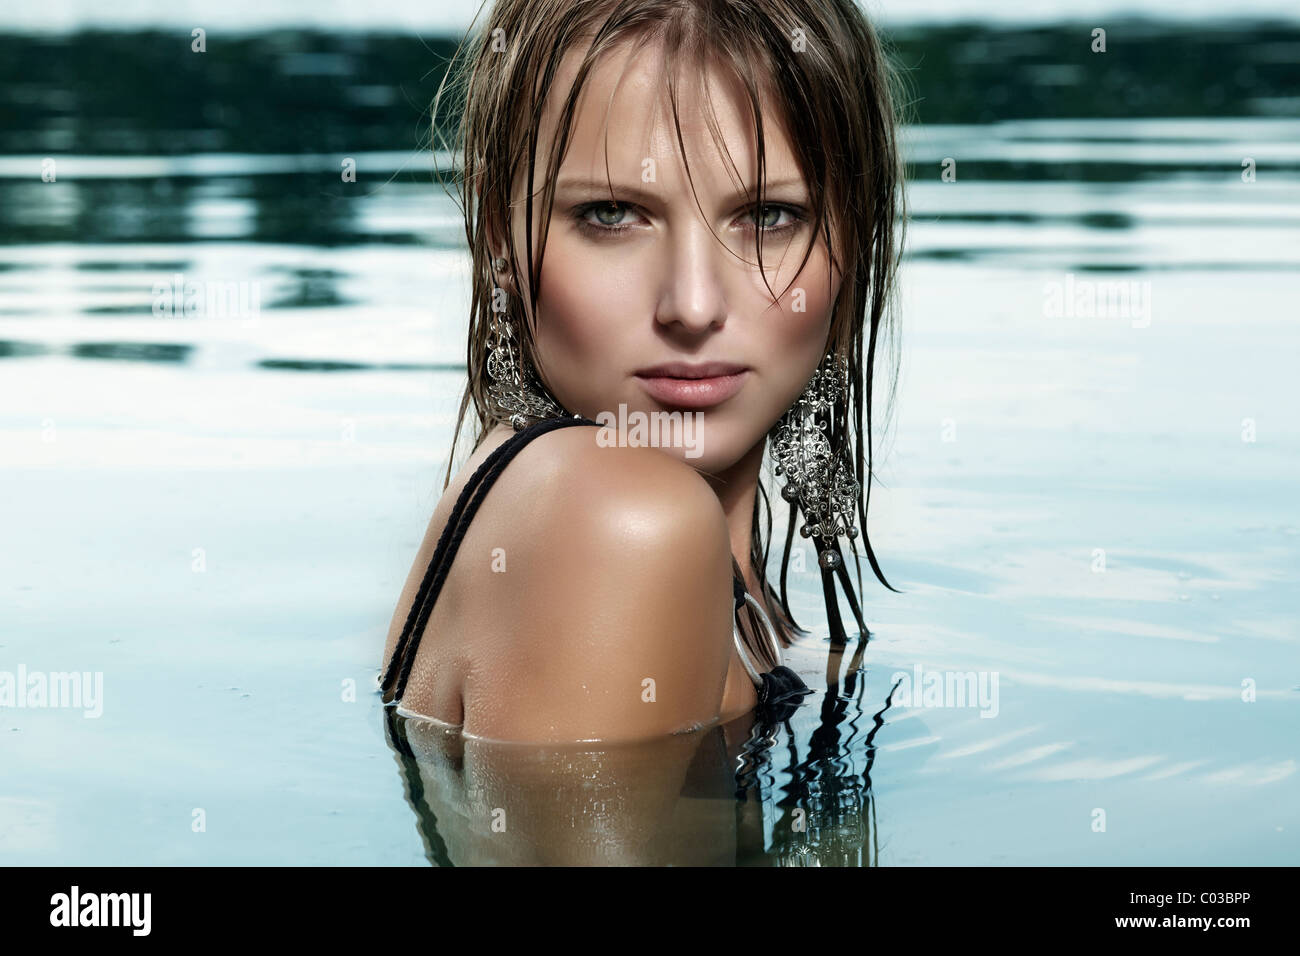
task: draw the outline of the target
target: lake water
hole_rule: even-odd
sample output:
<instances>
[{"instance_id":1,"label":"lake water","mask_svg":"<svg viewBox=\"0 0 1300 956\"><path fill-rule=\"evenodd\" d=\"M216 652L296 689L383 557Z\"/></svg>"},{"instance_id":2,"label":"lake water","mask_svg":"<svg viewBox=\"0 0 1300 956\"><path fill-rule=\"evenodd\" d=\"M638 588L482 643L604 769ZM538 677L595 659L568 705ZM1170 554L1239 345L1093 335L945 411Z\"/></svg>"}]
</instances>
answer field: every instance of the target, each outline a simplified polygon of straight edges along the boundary
<instances>
[{"instance_id":1,"label":"lake water","mask_svg":"<svg viewBox=\"0 0 1300 956\"><path fill-rule=\"evenodd\" d=\"M457 212L417 154L358 153L359 182L340 192L335 155L60 156L56 183L41 182L39 154L0 159L4 221L25 226L0 248L1 671L102 673L99 717L75 708L0 707L0 860L12 864L459 864L499 860L825 864L1294 864L1300 861L1300 520L1296 358L1300 353L1300 120L1262 117L1236 120L1041 120L909 130L911 225L902 282L902 379L871 505L873 542L898 595L865 580L870 637L856 673L830 667L817 574L793 573L796 616L814 632L790 656L814 692L785 724L755 731L746 724L644 748L514 748L448 741L433 725L406 721L394 746L374 685L389 617L438 493L462 377L466 271ZM257 310L155 315L155 285L190 282L256 297ZM984 701L900 697L930 673L986 690ZM493 811L505 805L516 827L494 832ZM947 157L957 158L955 182L940 179Z\"/></svg>"}]
</instances>

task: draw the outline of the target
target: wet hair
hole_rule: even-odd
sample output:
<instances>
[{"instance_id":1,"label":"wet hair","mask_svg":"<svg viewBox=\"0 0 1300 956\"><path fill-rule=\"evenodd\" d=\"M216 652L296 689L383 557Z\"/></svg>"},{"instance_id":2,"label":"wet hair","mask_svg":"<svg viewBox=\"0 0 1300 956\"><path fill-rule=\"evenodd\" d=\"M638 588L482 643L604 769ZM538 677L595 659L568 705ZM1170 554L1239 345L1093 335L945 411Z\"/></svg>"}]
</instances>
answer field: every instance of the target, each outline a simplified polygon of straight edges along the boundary
<instances>
[{"instance_id":1,"label":"wet hair","mask_svg":"<svg viewBox=\"0 0 1300 956\"><path fill-rule=\"evenodd\" d=\"M849 391L823 419L832 449L850 461L862 490L857 502L862 548L877 578L891 591L869 542L866 519L871 484L873 372L878 350L887 347L892 374L897 370L898 343L894 323L895 279L904 225L903 169L898 138L900 79L881 40L853 0L496 0L481 28L477 18L452 59L434 104L435 140L443 136L438 117L449 115L452 139L441 143L461 165L456 199L464 218L473 271L467 358L468 381L457 415L452 457L471 406L476 426L474 447L501 418L489 399L487 366L494 288L492 249L500 241L510 259L509 273L521 275L510 234L510 206L515 179L524 173L524 197L537 197L538 151L550 149L541 186L541 237L548 233L556 178L569 138L579 96L598 59L626 43L642 49L660 43L674 122L678 117L677 76L683 70L728 69L743 85L752 108L758 168L755 202L763 204L765 174L763 101L774 104L810 193L812 236L801 269L821 234L843 279L833 310L826 349L849 363ZM754 507L750 560L781 639L787 644L801 631L790 610L786 583L799 509L791 503L777 591L766 576L773 525L770 498L761 480ZM543 249L533 250L533 202L527 202L525 234L528 297L510 296L506 316L523 359L544 387L546 370L537 368L534 338ZM571 89L563 91L554 140L538 143L543 112L567 53L585 48ZM831 639L846 642L832 575L821 575ZM868 633L843 561L837 571L863 638ZM857 540L849 538L861 591L862 574ZM890 374L886 409L892 408L897 375ZM762 229L758 230L758 258L762 266ZM678 148L685 154L678 125Z\"/></svg>"}]
</instances>

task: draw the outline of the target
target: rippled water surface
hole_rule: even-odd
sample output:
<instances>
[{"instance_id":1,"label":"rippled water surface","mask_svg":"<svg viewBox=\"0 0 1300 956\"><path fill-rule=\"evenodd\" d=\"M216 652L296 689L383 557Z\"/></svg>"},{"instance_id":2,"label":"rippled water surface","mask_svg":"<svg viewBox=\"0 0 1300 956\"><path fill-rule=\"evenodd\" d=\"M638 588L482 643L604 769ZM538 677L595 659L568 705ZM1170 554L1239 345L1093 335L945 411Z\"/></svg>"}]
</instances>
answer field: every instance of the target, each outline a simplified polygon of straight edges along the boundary
<instances>
[{"instance_id":1,"label":"rippled water surface","mask_svg":"<svg viewBox=\"0 0 1300 956\"><path fill-rule=\"evenodd\" d=\"M386 720L373 686L387 623L439 489L462 374L466 277L457 212L414 154L358 153L359 183L340 193L335 155L65 156L56 183L42 183L28 156L0 159L0 199L16 232L0 248L0 459L3 463L0 670L103 672L103 715L89 720L76 710L0 708L0 858L12 863L326 863L629 862L757 865L1300 863L1300 686L1297 356L1300 352L1300 121L1261 117L1196 120L1036 120L909 129L912 217L902 299L903 375L872 501L873 541L898 595L867 582L868 644L830 662L817 576L794 572L796 616L814 632L790 656L814 692L785 722L756 728L747 721L644 747L535 749L461 741L424 721ZM257 297L257 310L156 314L157 289L215 282ZM969 673L986 698L902 701L903 690ZM956 182L940 181L945 158L956 158ZM1124 292L1130 313L1106 309Z\"/></svg>"}]
</instances>

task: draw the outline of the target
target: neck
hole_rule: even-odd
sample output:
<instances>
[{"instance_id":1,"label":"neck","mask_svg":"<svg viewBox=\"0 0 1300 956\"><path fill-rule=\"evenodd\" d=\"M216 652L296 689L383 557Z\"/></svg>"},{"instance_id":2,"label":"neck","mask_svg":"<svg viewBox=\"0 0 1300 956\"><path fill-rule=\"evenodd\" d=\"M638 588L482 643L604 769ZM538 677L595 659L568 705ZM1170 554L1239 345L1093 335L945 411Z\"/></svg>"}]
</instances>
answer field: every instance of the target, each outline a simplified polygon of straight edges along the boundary
<instances>
[{"instance_id":1,"label":"neck","mask_svg":"<svg viewBox=\"0 0 1300 956\"><path fill-rule=\"evenodd\" d=\"M765 437L732 466L724 471L704 476L720 500L727 521L732 552L742 572L747 588L755 597L759 597L758 578L761 570L751 567L750 555L753 526L753 514L761 466L766 443Z\"/></svg>"}]
</instances>

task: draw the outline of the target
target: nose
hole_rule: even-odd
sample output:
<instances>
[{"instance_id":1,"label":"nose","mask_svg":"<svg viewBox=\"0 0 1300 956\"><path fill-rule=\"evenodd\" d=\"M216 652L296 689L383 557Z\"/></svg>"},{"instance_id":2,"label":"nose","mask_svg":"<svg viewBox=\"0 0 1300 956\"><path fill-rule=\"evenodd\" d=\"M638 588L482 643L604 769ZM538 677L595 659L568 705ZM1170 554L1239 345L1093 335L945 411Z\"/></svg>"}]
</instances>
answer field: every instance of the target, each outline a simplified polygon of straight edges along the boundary
<instances>
[{"instance_id":1,"label":"nose","mask_svg":"<svg viewBox=\"0 0 1300 956\"><path fill-rule=\"evenodd\" d=\"M721 271L726 266L720 257L729 254L724 243L713 235L703 220L694 215L689 224L675 231L667 240L669 250L662 260L665 268L655 321L662 326L696 334L723 327L727 312L726 296Z\"/></svg>"}]
</instances>

